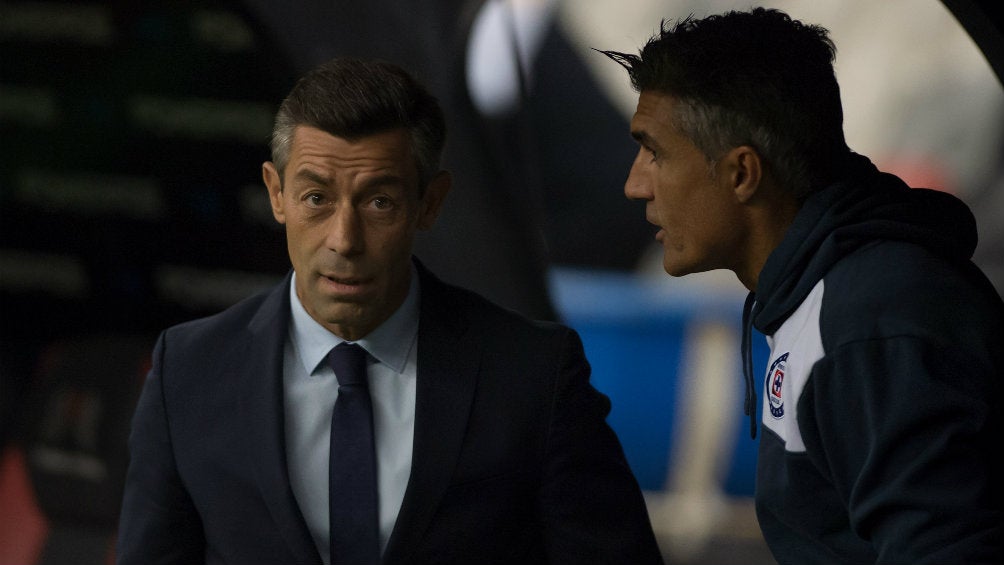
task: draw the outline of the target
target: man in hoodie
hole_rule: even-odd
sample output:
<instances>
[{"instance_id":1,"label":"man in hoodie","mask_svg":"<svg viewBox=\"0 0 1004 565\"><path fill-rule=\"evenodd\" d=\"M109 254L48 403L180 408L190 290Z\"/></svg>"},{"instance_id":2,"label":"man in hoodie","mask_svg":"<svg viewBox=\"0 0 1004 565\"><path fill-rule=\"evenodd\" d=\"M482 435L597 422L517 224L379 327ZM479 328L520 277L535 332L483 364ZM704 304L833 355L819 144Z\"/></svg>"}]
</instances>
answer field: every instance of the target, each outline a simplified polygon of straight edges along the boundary
<instances>
[{"instance_id":1,"label":"man in hoodie","mask_svg":"<svg viewBox=\"0 0 1004 565\"><path fill-rule=\"evenodd\" d=\"M646 218L658 227L665 271L674 276L720 268L731 269L750 291L744 314L744 345L747 403L754 438L757 390L762 391L763 436L759 448L756 494L757 515L765 538L779 563L1004 563L1004 469L999 462L1004 364L1004 303L971 259L978 238L970 209L950 194L910 187L850 150L844 141L839 90L832 68L836 48L824 28L795 21L783 12L759 8L666 25L636 55L604 52L627 69L640 98L630 129L640 148L624 188L628 198L646 202ZM751 326L766 334L771 350L766 373L755 378L750 359Z\"/></svg>"}]
</instances>

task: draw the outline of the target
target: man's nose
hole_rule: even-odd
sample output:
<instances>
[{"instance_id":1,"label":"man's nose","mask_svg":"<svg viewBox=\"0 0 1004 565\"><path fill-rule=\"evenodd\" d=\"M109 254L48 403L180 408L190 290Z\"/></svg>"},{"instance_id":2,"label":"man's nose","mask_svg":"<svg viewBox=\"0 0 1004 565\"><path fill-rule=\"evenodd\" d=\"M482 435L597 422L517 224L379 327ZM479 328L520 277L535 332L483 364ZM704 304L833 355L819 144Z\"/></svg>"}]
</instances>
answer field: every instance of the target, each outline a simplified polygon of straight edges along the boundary
<instances>
[{"instance_id":1,"label":"man's nose","mask_svg":"<svg viewBox=\"0 0 1004 565\"><path fill-rule=\"evenodd\" d=\"M351 205L340 206L331 216L327 228L327 247L340 255L350 256L360 253L364 247L363 222L358 211Z\"/></svg>"},{"instance_id":2,"label":"man's nose","mask_svg":"<svg viewBox=\"0 0 1004 565\"><path fill-rule=\"evenodd\" d=\"M644 169L642 160L644 156L641 149L633 162L624 186L624 193L627 198L631 200L652 200L651 184L649 175Z\"/></svg>"}]
</instances>

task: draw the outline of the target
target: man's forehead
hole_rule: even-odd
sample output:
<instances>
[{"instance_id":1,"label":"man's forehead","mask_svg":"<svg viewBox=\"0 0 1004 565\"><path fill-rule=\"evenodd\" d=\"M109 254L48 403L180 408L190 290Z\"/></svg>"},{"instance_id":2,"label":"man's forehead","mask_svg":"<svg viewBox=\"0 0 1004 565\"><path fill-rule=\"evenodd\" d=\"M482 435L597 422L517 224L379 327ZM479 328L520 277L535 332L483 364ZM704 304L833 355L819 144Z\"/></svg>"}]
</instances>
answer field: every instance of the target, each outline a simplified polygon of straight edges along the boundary
<instances>
[{"instance_id":1,"label":"man's forehead","mask_svg":"<svg viewBox=\"0 0 1004 565\"><path fill-rule=\"evenodd\" d=\"M656 91L643 91L639 96L637 107L630 124L632 135L637 138L636 132L650 136L658 135L673 128L673 111L677 100L671 95Z\"/></svg>"},{"instance_id":2,"label":"man's forehead","mask_svg":"<svg viewBox=\"0 0 1004 565\"><path fill-rule=\"evenodd\" d=\"M668 121L672 110L677 100L671 95L656 91L647 90L641 92L639 95L635 116L644 117L660 121Z\"/></svg>"},{"instance_id":3,"label":"man's forehead","mask_svg":"<svg viewBox=\"0 0 1004 565\"><path fill-rule=\"evenodd\" d=\"M630 123L630 132L632 137L639 142L644 142L649 140L666 126L656 117L641 111L639 111L634 114Z\"/></svg>"},{"instance_id":4,"label":"man's forehead","mask_svg":"<svg viewBox=\"0 0 1004 565\"><path fill-rule=\"evenodd\" d=\"M310 140L314 141L323 140L334 141L345 144L357 144L370 142L393 143L400 142L405 146L410 147L410 133L405 127L397 127L361 134L347 135L339 135L308 124L298 124L293 131L292 140L294 145L304 140Z\"/></svg>"},{"instance_id":5,"label":"man's forehead","mask_svg":"<svg viewBox=\"0 0 1004 565\"><path fill-rule=\"evenodd\" d=\"M406 130L392 130L352 137L342 137L308 126L301 126L293 140L290 156L290 162L317 160L332 160L336 162L350 163L361 160L375 160L389 164L398 164L402 166L411 166L414 160L410 139Z\"/></svg>"}]
</instances>

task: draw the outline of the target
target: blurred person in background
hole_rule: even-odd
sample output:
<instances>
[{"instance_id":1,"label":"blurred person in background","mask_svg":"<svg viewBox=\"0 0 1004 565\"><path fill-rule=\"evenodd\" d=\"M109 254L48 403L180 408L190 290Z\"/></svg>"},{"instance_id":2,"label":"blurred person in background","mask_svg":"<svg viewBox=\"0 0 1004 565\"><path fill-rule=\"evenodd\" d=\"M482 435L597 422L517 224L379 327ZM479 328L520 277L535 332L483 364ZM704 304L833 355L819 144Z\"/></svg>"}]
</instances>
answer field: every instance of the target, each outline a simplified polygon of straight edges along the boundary
<instances>
[{"instance_id":1,"label":"blurred person in background","mask_svg":"<svg viewBox=\"0 0 1004 565\"><path fill-rule=\"evenodd\" d=\"M133 422L130 463L120 521L117 555L119 563L662 563L641 493L606 418L611 403L589 384L589 368L576 332L556 323L534 322L436 278L411 254L415 233L432 227L451 185L451 176L438 168L446 127L438 101L398 66L369 59L339 58L319 66L298 82L277 113L271 160L262 169L275 219L285 227L292 270L282 283L215 316L170 328L161 335ZM347 390L334 351L349 342L361 347L372 430L340 434L333 419ZM373 453L346 477L335 477L336 444L369 433ZM370 478L348 498L332 497L342 481L359 480L368 465ZM368 520L352 515L345 524L339 510L361 495Z\"/></svg>"},{"instance_id":2,"label":"blurred person in background","mask_svg":"<svg viewBox=\"0 0 1004 565\"><path fill-rule=\"evenodd\" d=\"M658 227L665 271L673 276L729 268L750 292L744 311L744 351L751 433L755 436L757 391L761 389L763 434L759 449L756 494L758 519L768 545L781 564L817 562L992 563L1004 558L1004 492L996 446L1001 432L1001 376L1004 372L1004 304L984 274L970 261L978 239L972 213L960 200L943 192L912 188L848 148L843 133L840 91L832 69L836 49L825 28L796 21L781 11L758 8L667 24L636 55L605 51L628 71L639 98L630 133L641 144L624 189L628 198L646 202L646 219ZM749 337L754 327L766 335L771 349L765 376L753 379Z\"/></svg>"}]
</instances>

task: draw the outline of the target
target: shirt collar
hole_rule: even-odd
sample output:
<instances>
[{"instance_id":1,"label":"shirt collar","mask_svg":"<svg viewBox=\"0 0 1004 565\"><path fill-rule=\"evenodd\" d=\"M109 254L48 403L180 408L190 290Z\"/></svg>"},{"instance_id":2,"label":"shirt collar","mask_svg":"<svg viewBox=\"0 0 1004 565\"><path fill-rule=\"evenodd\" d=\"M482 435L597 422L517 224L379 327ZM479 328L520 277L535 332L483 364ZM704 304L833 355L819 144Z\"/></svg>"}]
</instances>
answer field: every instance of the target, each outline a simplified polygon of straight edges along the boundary
<instances>
[{"instance_id":1,"label":"shirt collar","mask_svg":"<svg viewBox=\"0 0 1004 565\"><path fill-rule=\"evenodd\" d=\"M401 306L383 323L364 337L356 342L378 361L398 372L403 372L411 348L417 335L419 316L419 302L420 290L417 269L411 264L411 280L407 296ZM290 290L291 320L290 334L297 352L308 374L314 376L331 349L345 340L326 329L306 312L295 291L295 273L291 277Z\"/></svg>"}]
</instances>

